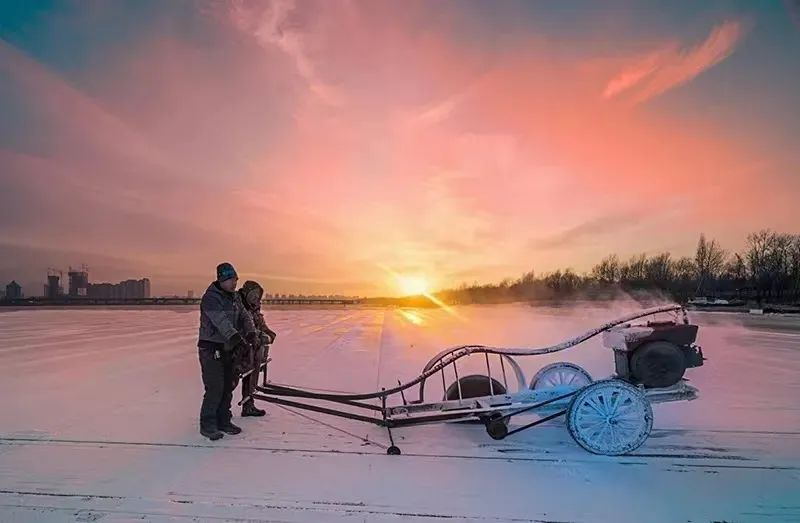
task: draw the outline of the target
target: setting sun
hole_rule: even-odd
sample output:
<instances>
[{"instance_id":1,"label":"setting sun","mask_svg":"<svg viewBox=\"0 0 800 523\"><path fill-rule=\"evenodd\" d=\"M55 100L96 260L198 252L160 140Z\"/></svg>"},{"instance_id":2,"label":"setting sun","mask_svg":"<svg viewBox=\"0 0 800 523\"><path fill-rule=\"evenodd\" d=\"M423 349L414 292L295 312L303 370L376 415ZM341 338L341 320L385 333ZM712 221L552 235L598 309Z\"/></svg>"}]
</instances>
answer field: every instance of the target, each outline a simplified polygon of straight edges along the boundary
<instances>
[{"instance_id":1,"label":"setting sun","mask_svg":"<svg viewBox=\"0 0 800 523\"><path fill-rule=\"evenodd\" d=\"M418 295L427 294L429 291L429 283L426 278L415 276L398 276L397 279L401 292L406 295Z\"/></svg>"}]
</instances>

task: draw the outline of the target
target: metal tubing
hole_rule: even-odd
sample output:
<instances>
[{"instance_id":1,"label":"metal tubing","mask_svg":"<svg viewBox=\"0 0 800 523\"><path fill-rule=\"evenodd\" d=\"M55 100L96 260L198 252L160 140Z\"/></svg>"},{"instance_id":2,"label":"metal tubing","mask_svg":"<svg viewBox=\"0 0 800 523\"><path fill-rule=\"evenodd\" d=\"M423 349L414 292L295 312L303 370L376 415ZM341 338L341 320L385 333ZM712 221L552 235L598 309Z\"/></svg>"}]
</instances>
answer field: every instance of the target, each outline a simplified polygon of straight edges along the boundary
<instances>
[{"instance_id":1,"label":"metal tubing","mask_svg":"<svg viewBox=\"0 0 800 523\"><path fill-rule=\"evenodd\" d=\"M450 421L461 420L465 420L471 418L478 419L476 415L467 413L453 413L449 414L444 414L396 419L387 419L387 422L393 427L400 427L416 425L429 423Z\"/></svg>"},{"instance_id":2,"label":"metal tubing","mask_svg":"<svg viewBox=\"0 0 800 523\"><path fill-rule=\"evenodd\" d=\"M309 404L297 402L280 398L258 394L253 394L253 398L280 405L307 410L368 423L387 428L391 428L409 426L436 422L453 421L461 419L467 419L474 416L467 413L456 413L414 417L403 419L374 418L360 415L344 411L336 410Z\"/></svg>"},{"instance_id":3,"label":"metal tubing","mask_svg":"<svg viewBox=\"0 0 800 523\"><path fill-rule=\"evenodd\" d=\"M503 377L505 387L507 392L509 391L508 386L506 372L504 362L504 358L502 355L498 355L498 356L500 360Z\"/></svg>"},{"instance_id":4,"label":"metal tubing","mask_svg":"<svg viewBox=\"0 0 800 523\"><path fill-rule=\"evenodd\" d=\"M284 389L276 386L260 387L256 386L256 390L263 393L275 396L283 396L304 398L339 403L359 408L362 408L379 412L381 411L381 407L372 404L339 398L321 397L306 391L300 391L292 389ZM275 387L275 390L270 390L271 387Z\"/></svg>"},{"instance_id":5,"label":"metal tubing","mask_svg":"<svg viewBox=\"0 0 800 523\"><path fill-rule=\"evenodd\" d=\"M564 410L559 412L539 419L529 424L518 427L513 430L509 431L506 435L506 437L543 423L564 415L568 411Z\"/></svg>"},{"instance_id":6,"label":"metal tubing","mask_svg":"<svg viewBox=\"0 0 800 523\"><path fill-rule=\"evenodd\" d=\"M446 365L455 364L456 360L473 353L485 352L510 356L523 356L547 354L560 351L572 347L616 326L636 319L657 313L668 312L683 309L677 305L673 305L641 311L613 321L557 345L535 349L531 348L506 348L477 345L467 345L448 349L433 358L418 377L398 387L378 392L359 394L337 394L319 395L318 399L338 398L342 399L355 400L375 399L393 394L424 382L427 378L438 372ZM446 363L443 361L448 358Z\"/></svg>"},{"instance_id":7,"label":"metal tubing","mask_svg":"<svg viewBox=\"0 0 800 523\"><path fill-rule=\"evenodd\" d=\"M384 420L379 418L374 418L337 410L327 408L288 400L280 398L258 394L252 394L253 398L280 405L302 409L355 420L374 424L380 426L386 426Z\"/></svg>"},{"instance_id":8,"label":"metal tubing","mask_svg":"<svg viewBox=\"0 0 800 523\"><path fill-rule=\"evenodd\" d=\"M458 392L459 401L463 401L463 398L461 385L457 369L457 364L454 362L453 364Z\"/></svg>"},{"instance_id":9,"label":"metal tubing","mask_svg":"<svg viewBox=\"0 0 800 523\"><path fill-rule=\"evenodd\" d=\"M492 379L488 353L484 353L487 367L487 371L489 384L490 395L493 396L494 394L493 380Z\"/></svg>"},{"instance_id":10,"label":"metal tubing","mask_svg":"<svg viewBox=\"0 0 800 523\"><path fill-rule=\"evenodd\" d=\"M391 429L391 424L388 422L386 414L387 411L386 406L386 398L384 395L381 399L381 407L382 417L383 423L387 430L391 446L394 447L395 445Z\"/></svg>"},{"instance_id":11,"label":"metal tubing","mask_svg":"<svg viewBox=\"0 0 800 523\"><path fill-rule=\"evenodd\" d=\"M575 391L543 401L504 415L500 419L504 421L509 419L513 416L524 413L569 397L577 393L580 389Z\"/></svg>"},{"instance_id":12,"label":"metal tubing","mask_svg":"<svg viewBox=\"0 0 800 523\"><path fill-rule=\"evenodd\" d=\"M408 404L407 403L403 390L401 390L400 393L402 401L404 406ZM398 385L402 385L402 384L399 379L398 381ZM384 404L383 408L385 411L385 398L383 404Z\"/></svg>"},{"instance_id":13,"label":"metal tubing","mask_svg":"<svg viewBox=\"0 0 800 523\"><path fill-rule=\"evenodd\" d=\"M261 367L260 370L263 370L262 379L262 386L266 386L267 384L267 364L271 361L271 357L267 357L265 362L262 363L260 367Z\"/></svg>"}]
</instances>

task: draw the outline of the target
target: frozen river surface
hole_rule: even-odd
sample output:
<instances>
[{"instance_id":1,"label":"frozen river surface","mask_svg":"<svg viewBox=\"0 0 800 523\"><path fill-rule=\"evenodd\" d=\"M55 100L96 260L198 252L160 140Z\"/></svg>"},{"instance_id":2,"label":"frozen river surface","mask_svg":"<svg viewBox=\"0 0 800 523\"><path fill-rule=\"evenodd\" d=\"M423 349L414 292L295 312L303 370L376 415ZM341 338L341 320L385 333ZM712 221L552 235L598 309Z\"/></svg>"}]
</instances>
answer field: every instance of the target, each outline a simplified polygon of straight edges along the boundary
<instances>
[{"instance_id":1,"label":"frozen river surface","mask_svg":"<svg viewBox=\"0 0 800 523\"><path fill-rule=\"evenodd\" d=\"M490 440L482 426L453 424L414 427L395 431L403 456L386 456L386 432L371 425L268 405L265 418L234 418L245 433L212 443L198 435L197 418L202 391L196 345L197 310L63 310L0 311L0 521L306 521L310 522L403 521L556 521L561 522L800 521L800 319L692 314L708 362L686 374L701 393L697 401L655 406L655 427L650 439L635 454L621 457L595 456L576 446L559 419L501 441ZM634 310L635 306L550 310L520 306L462 307L454 311L378 309L267 310L268 323L280 334L271 354L270 378L276 382L339 391L366 392L415 377L432 355L445 347L469 342L508 346L539 346L555 343ZM594 340L566 352L520 360L528 377L546 363L565 359L586 367L596 379L613 373L612 353Z\"/></svg>"}]
</instances>

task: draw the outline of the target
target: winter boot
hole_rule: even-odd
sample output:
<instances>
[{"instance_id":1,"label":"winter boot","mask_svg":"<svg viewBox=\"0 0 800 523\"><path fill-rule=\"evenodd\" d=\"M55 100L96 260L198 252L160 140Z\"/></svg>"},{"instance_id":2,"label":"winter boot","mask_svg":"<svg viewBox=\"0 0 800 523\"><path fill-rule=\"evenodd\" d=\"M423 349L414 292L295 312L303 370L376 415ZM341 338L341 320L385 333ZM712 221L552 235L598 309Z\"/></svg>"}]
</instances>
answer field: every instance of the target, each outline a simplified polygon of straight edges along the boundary
<instances>
[{"instance_id":1,"label":"winter boot","mask_svg":"<svg viewBox=\"0 0 800 523\"><path fill-rule=\"evenodd\" d=\"M227 424L219 427L219 430L225 433L225 434L234 435L241 433L242 429L229 421Z\"/></svg>"},{"instance_id":2,"label":"winter boot","mask_svg":"<svg viewBox=\"0 0 800 523\"><path fill-rule=\"evenodd\" d=\"M214 428L210 429L201 427L200 430L201 435L208 438L209 440L214 441L218 440L224 437L224 433L221 431Z\"/></svg>"},{"instance_id":3,"label":"winter boot","mask_svg":"<svg viewBox=\"0 0 800 523\"><path fill-rule=\"evenodd\" d=\"M241 414L242 417L246 417L250 416L255 417L260 417L265 415L266 411L256 407L253 401L250 401L243 404Z\"/></svg>"}]
</instances>

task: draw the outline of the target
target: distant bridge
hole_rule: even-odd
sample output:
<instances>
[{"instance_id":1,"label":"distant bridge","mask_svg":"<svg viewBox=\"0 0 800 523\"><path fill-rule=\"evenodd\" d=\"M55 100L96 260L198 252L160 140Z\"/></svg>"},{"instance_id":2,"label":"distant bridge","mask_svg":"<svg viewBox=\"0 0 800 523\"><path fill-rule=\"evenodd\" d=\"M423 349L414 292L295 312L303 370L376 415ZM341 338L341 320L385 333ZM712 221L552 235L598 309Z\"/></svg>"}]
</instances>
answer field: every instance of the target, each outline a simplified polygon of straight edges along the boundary
<instances>
[{"instance_id":1,"label":"distant bridge","mask_svg":"<svg viewBox=\"0 0 800 523\"><path fill-rule=\"evenodd\" d=\"M64 296L56 298L43 298L39 297L4 300L0 300L0 306L13 306L17 307L38 306L109 306L132 305L149 306L199 305L202 298L174 297L140 298L125 299L117 298L99 298L80 296ZM262 300L262 304L275 305L355 305L361 303L361 299L336 298L288 297L286 298L267 298Z\"/></svg>"}]
</instances>

